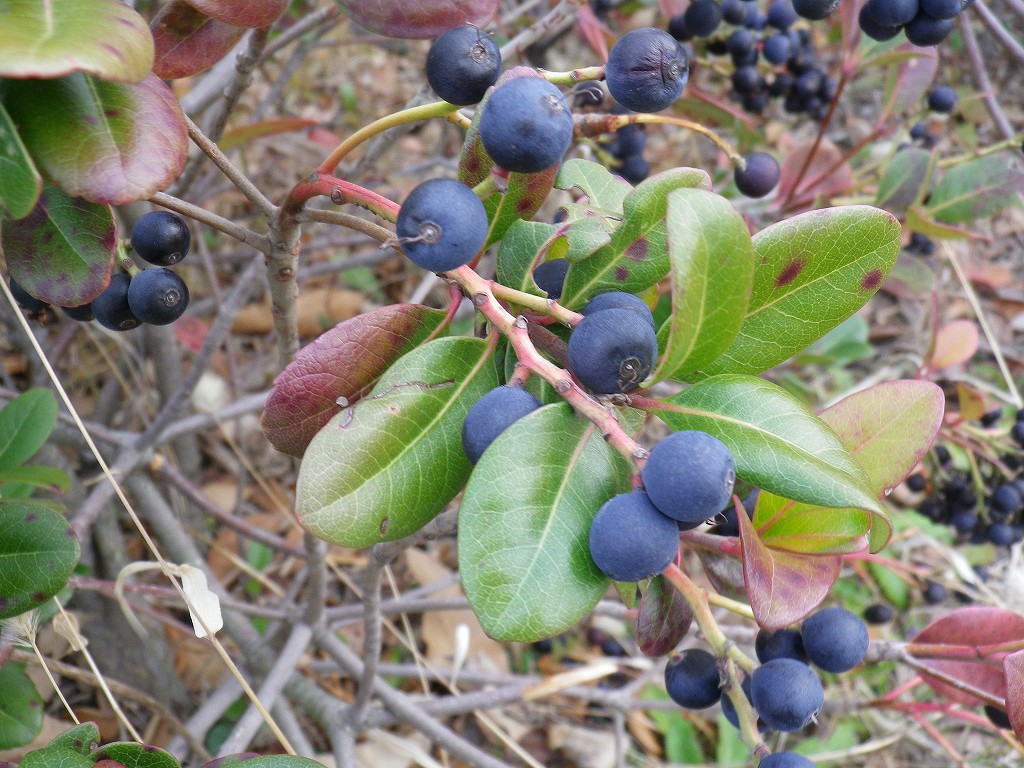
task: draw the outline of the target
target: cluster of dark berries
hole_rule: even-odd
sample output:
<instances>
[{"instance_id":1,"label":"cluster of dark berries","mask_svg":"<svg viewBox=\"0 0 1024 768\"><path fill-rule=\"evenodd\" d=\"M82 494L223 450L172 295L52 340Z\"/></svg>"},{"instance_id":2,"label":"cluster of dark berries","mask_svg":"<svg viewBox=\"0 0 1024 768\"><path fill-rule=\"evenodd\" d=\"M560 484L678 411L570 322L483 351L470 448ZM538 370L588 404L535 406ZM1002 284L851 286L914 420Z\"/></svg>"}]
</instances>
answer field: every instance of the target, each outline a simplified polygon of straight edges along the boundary
<instances>
[{"instance_id":1,"label":"cluster of dark berries","mask_svg":"<svg viewBox=\"0 0 1024 768\"><path fill-rule=\"evenodd\" d=\"M803 622L801 629L761 630L756 637L755 650L760 665L739 686L757 713L759 730L798 731L814 720L824 702L823 688L810 663L827 672L840 673L851 670L863 660L868 647L869 637L864 621L839 606L818 610ZM734 727L739 727L738 716L730 698L722 694L723 681L718 661L712 654L700 649L690 649L672 658L665 669L666 691L674 701L684 708L697 709L708 707L720 701L724 715ZM784 766L814 766L811 762L793 753L778 753L762 760L761 765Z\"/></svg>"},{"instance_id":2,"label":"cluster of dark berries","mask_svg":"<svg viewBox=\"0 0 1024 768\"><path fill-rule=\"evenodd\" d=\"M894 38L903 30L908 41L917 46L934 46L946 39L952 29L955 18L973 0L867 0L859 14L859 27L864 34L877 41L884 41Z\"/></svg>"},{"instance_id":3,"label":"cluster of dark berries","mask_svg":"<svg viewBox=\"0 0 1024 768\"><path fill-rule=\"evenodd\" d=\"M606 148L617 164L614 170L624 179L631 184L635 185L646 179L650 172L650 166L643 154L647 139L645 127L641 124L629 124L617 129L610 142L606 143ZM618 106L611 111L620 114L630 112Z\"/></svg>"},{"instance_id":4,"label":"cluster of dark berries","mask_svg":"<svg viewBox=\"0 0 1024 768\"><path fill-rule=\"evenodd\" d=\"M131 246L133 251L154 267L139 271L134 277L122 272L114 273L107 288L89 304L61 308L66 315L77 321L94 320L104 327L114 331L128 331L142 324L163 325L172 323L184 313L189 303L189 290L181 277L167 268L183 259L191 247L191 233L181 217L165 211L155 211L143 215L134 225L131 234ZM32 296L11 278L12 293L25 311L42 312L48 305Z\"/></svg>"},{"instance_id":5,"label":"cluster of dark berries","mask_svg":"<svg viewBox=\"0 0 1024 768\"><path fill-rule=\"evenodd\" d=\"M822 119L836 93L837 82L829 77L819 61L818 53L808 29L792 27L802 14L807 18L825 18L815 15L824 9L805 7L787 0L772 0L766 13L759 10L756 0L695 0L684 13L671 18L667 30L678 39L706 38L705 49L710 56L730 55L733 66L731 95L750 113L761 114L772 99L781 99L785 110L792 114L805 113L816 119ZM768 78L761 71L765 65L772 71Z\"/></svg>"}]
</instances>

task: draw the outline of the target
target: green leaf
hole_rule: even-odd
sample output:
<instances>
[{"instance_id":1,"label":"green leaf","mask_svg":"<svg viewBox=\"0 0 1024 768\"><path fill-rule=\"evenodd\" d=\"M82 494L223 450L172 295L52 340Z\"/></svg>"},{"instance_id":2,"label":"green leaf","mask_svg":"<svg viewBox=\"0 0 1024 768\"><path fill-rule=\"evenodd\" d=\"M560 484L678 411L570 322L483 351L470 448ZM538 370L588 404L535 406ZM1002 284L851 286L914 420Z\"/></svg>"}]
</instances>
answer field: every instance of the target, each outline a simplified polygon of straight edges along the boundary
<instances>
[{"instance_id":1,"label":"green leaf","mask_svg":"<svg viewBox=\"0 0 1024 768\"><path fill-rule=\"evenodd\" d=\"M0 77L43 79L55 78L75 72L87 72L108 80L136 82L147 76L153 64L153 42L145 20L129 6L116 0L0 0Z\"/></svg>"},{"instance_id":2,"label":"green leaf","mask_svg":"<svg viewBox=\"0 0 1024 768\"><path fill-rule=\"evenodd\" d=\"M668 270L665 216L667 211L669 192L682 188L711 189L710 178L703 169L675 168L650 177L628 194L623 203L624 221L611 235L611 241L589 257L571 266L566 277L561 303L568 307L581 307L596 294L613 290L629 292L639 292L658 282Z\"/></svg>"},{"instance_id":3,"label":"green leaf","mask_svg":"<svg viewBox=\"0 0 1024 768\"><path fill-rule=\"evenodd\" d=\"M507 183L507 191L503 194L494 194L484 200L484 205L490 220L490 227L486 245L500 241L512 225L521 220L528 220L538 211L552 189L557 171L557 165L552 167L536 173L510 173Z\"/></svg>"},{"instance_id":4,"label":"green leaf","mask_svg":"<svg viewBox=\"0 0 1024 768\"><path fill-rule=\"evenodd\" d=\"M28 216L17 221L0 221L0 239L11 276L33 296L58 306L76 306L90 302L108 286L116 251L117 231L110 207L71 197L55 186L44 184L38 203Z\"/></svg>"},{"instance_id":5,"label":"green leaf","mask_svg":"<svg viewBox=\"0 0 1024 768\"><path fill-rule=\"evenodd\" d=\"M48 487L53 490L63 492L67 490L70 482L68 476L60 470L54 467L34 465L4 469L0 469L0 483L15 483L41 487Z\"/></svg>"},{"instance_id":6,"label":"green leaf","mask_svg":"<svg viewBox=\"0 0 1024 768\"><path fill-rule=\"evenodd\" d=\"M625 200L632 190L631 186L620 177L614 175L602 164L577 158L573 158L563 163L560 168L555 183L556 187L563 190L577 189L588 197L587 208L601 210L611 213L622 213Z\"/></svg>"},{"instance_id":7,"label":"green leaf","mask_svg":"<svg viewBox=\"0 0 1024 768\"><path fill-rule=\"evenodd\" d=\"M25 666L22 662L9 661L0 668L0 690L3 694L0 698L0 749L9 749L30 743L41 732L43 717L43 702L34 684L25 673Z\"/></svg>"},{"instance_id":8,"label":"green leaf","mask_svg":"<svg viewBox=\"0 0 1024 768\"><path fill-rule=\"evenodd\" d=\"M7 83L5 102L27 148L42 173L68 193L94 202L121 205L145 199L170 185L181 174L187 154L188 139L182 111L170 89L153 74L138 83L114 83L83 74L74 74L54 80L11 81Z\"/></svg>"},{"instance_id":9,"label":"green leaf","mask_svg":"<svg viewBox=\"0 0 1024 768\"><path fill-rule=\"evenodd\" d=\"M880 511L878 500L869 492L867 477L832 430L791 394L771 383L754 377L735 375L722 375L699 382L664 402L667 409L655 413L674 430L694 429L708 432L721 440L732 451L738 475L755 486L791 499L833 507L849 506Z\"/></svg>"},{"instance_id":10,"label":"green leaf","mask_svg":"<svg viewBox=\"0 0 1024 768\"><path fill-rule=\"evenodd\" d=\"M115 761L126 768L180 768L179 762L169 753L154 746L141 744L134 742L118 742L105 745L94 755L97 760L110 760Z\"/></svg>"},{"instance_id":11,"label":"green leaf","mask_svg":"<svg viewBox=\"0 0 1024 768\"><path fill-rule=\"evenodd\" d=\"M54 748L50 746L27 753L17 768L92 768L96 761L93 757L70 749L62 748Z\"/></svg>"},{"instance_id":12,"label":"green leaf","mask_svg":"<svg viewBox=\"0 0 1024 768\"><path fill-rule=\"evenodd\" d=\"M681 376L696 370L719 357L736 338L745 317L754 269L754 259L750 236L743 218L725 198L700 189L678 189L668 196L667 236L673 309L669 319L659 330L659 345L663 350L659 365L652 376L654 381Z\"/></svg>"},{"instance_id":13,"label":"green leaf","mask_svg":"<svg viewBox=\"0 0 1024 768\"><path fill-rule=\"evenodd\" d=\"M71 728L53 739L47 746L50 748L69 749L85 756L90 756L101 738L97 725L91 722L86 722Z\"/></svg>"},{"instance_id":14,"label":"green leaf","mask_svg":"<svg viewBox=\"0 0 1024 768\"><path fill-rule=\"evenodd\" d=\"M668 762L681 765L694 765L703 761L703 756L698 735L693 724L680 711L648 709L649 716L663 736L665 744L665 758ZM670 698L663 689L653 685L647 685L641 693L642 698L666 701Z\"/></svg>"},{"instance_id":15,"label":"green leaf","mask_svg":"<svg viewBox=\"0 0 1024 768\"><path fill-rule=\"evenodd\" d=\"M18 467L34 455L46 442L56 425L57 415L57 405L55 396L48 390L36 388L25 392L15 398L0 410L0 470L9 470Z\"/></svg>"},{"instance_id":16,"label":"green leaf","mask_svg":"<svg viewBox=\"0 0 1024 768\"><path fill-rule=\"evenodd\" d=\"M902 611L909 609L911 599L911 590L905 579L881 563L868 561L866 565L870 575L887 601Z\"/></svg>"},{"instance_id":17,"label":"green leaf","mask_svg":"<svg viewBox=\"0 0 1024 768\"><path fill-rule=\"evenodd\" d=\"M496 278L502 285L534 295L543 295L532 279L531 267L536 256L549 242L557 228L553 225L540 222L526 221L517 221L508 230L500 244L497 257Z\"/></svg>"},{"instance_id":18,"label":"green leaf","mask_svg":"<svg viewBox=\"0 0 1024 768\"><path fill-rule=\"evenodd\" d=\"M0 187L0 215L15 219L25 217L36 204L42 188L41 178L20 136L16 127L1 101L0 104L0 177L5 181Z\"/></svg>"},{"instance_id":19,"label":"green leaf","mask_svg":"<svg viewBox=\"0 0 1024 768\"><path fill-rule=\"evenodd\" d=\"M900 225L890 213L867 206L847 206L808 212L770 226L753 237L756 270L746 318L735 341L721 357L704 368L703 373L758 373L774 366L800 351L845 320L865 304L883 282L896 261L900 242Z\"/></svg>"},{"instance_id":20,"label":"green leaf","mask_svg":"<svg viewBox=\"0 0 1024 768\"><path fill-rule=\"evenodd\" d=\"M883 171L876 195L875 205L891 211L902 211L918 199L927 181L931 165L931 152L919 147L909 147L894 154Z\"/></svg>"},{"instance_id":21,"label":"green leaf","mask_svg":"<svg viewBox=\"0 0 1024 768\"><path fill-rule=\"evenodd\" d=\"M762 491L759 495L754 521L759 536L766 545L774 549L805 554L843 554L862 551L868 545L866 536L871 526L871 518L865 510L851 508L838 509L796 502Z\"/></svg>"},{"instance_id":22,"label":"green leaf","mask_svg":"<svg viewBox=\"0 0 1024 768\"><path fill-rule=\"evenodd\" d=\"M1017 196L1024 187L1024 173L1008 155L996 154L968 161L947 171L932 191L926 211L930 217L948 224L964 224L991 216L1017 200Z\"/></svg>"},{"instance_id":23,"label":"green leaf","mask_svg":"<svg viewBox=\"0 0 1024 768\"><path fill-rule=\"evenodd\" d=\"M493 349L482 340L469 338L446 338L434 340L404 355L383 375L369 396L333 417L308 445L298 476L296 510L300 523L311 533L331 543L352 547L367 547L375 543L399 539L418 530L441 511L462 487L472 468L461 444L461 428L469 409L481 396L497 385L497 375L491 357Z\"/></svg>"},{"instance_id":24,"label":"green leaf","mask_svg":"<svg viewBox=\"0 0 1024 768\"><path fill-rule=\"evenodd\" d=\"M929 212L918 206L910 206L906 213L906 228L913 232L919 232L929 237L937 239L954 240L980 238L963 228L937 222L929 217Z\"/></svg>"},{"instance_id":25,"label":"green leaf","mask_svg":"<svg viewBox=\"0 0 1024 768\"><path fill-rule=\"evenodd\" d=\"M600 506L615 494L629 490L629 468L605 442L591 422L576 415L566 403L541 408L513 424L486 450L470 477L459 516L458 548L460 569L467 598L487 634L496 639L530 642L570 629L593 608L608 587L608 580L594 564L589 551L589 527Z\"/></svg>"},{"instance_id":26,"label":"green leaf","mask_svg":"<svg viewBox=\"0 0 1024 768\"><path fill-rule=\"evenodd\" d=\"M719 766L732 766L743 763L750 756L750 751L743 741L739 731L730 724L720 710L717 719L717 728L716 761Z\"/></svg>"},{"instance_id":27,"label":"green leaf","mask_svg":"<svg viewBox=\"0 0 1024 768\"><path fill-rule=\"evenodd\" d=\"M80 553L78 541L66 520L48 504L35 501L19 500L15 501L0 501L0 619L15 616L44 603L65 586L79 558Z\"/></svg>"}]
</instances>

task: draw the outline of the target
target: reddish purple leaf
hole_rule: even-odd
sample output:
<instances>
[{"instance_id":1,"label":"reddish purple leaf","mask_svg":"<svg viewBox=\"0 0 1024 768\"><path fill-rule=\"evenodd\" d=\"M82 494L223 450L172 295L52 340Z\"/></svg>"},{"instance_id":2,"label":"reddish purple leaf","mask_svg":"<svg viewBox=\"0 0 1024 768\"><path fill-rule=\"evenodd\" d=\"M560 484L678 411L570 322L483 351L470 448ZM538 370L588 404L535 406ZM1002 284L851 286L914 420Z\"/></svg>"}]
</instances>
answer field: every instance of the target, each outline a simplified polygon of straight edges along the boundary
<instances>
[{"instance_id":1,"label":"reddish purple leaf","mask_svg":"<svg viewBox=\"0 0 1024 768\"><path fill-rule=\"evenodd\" d=\"M1024 640L1024 617L1008 609L986 606L967 606L953 611L935 620L916 635L907 649L914 656L916 646L927 644L939 644L951 646L965 646L972 649L977 647ZM1007 682L1000 658L964 660L924 658L923 648L918 659L928 667L965 682L974 687L1002 698L1008 695ZM936 692L952 701L968 706L978 706L979 702L976 697L932 678L925 673L923 678ZM1019 674L1015 679L1015 685L1021 685Z\"/></svg>"},{"instance_id":2,"label":"reddish purple leaf","mask_svg":"<svg viewBox=\"0 0 1024 768\"><path fill-rule=\"evenodd\" d=\"M291 363L276 378L262 418L262 430L277 450L300 458L312 438L343 407L337 404L340 397L350 406L367 392L394 361L419 344L439 326L445 315L443 311L412 304L403 304L383 307L350 319L323 334L299 352Z\"/></svg>"},{"instance_id":3,"label":"reddish purple leaf","mask_svg":"<svg viewBox=\"0 0 1024 768\"><path fill-rule=\"evenodd\" d=\"M171 0L153 19L151 25L156 55L152 71L159 77L165 79L183 78L203 72L210 68L230 51L246 31L244 27L228 24L206 16L182 0Z\"/></svg>"},{"instance_id":4,"label":"reddish purple leaf","mask_svg":"<svg viewBox=\"0 0 1024 768\"><path fill-rule=\"evenodd\" d=\"M336 0L343 10L353 21L374 32L389 37L424 39L433 38L452 28L466 24L482 27L494 17L499 7L499 0Z\"/></svg>"},{"instance_id":5,"label":"reddish purple leaf","mask_svg":"<svg viewBox=\"0 0 1024 768\"><path fill-rule=\"evenodd\" d=\"M1018 739L1024 740L1024 650L1014 653L1004 658L1003 665L1006 688L1006 702L1008 715L1014 732Z\"/></svg>"},{"instance_id":6,"label":"reddish purple leaf","mask_svg":"<svg viewBox=\"0 0 1024 768\"><path fill-rule=\"evenodd\" d=\"M274 22L284 11L288 0L186 0L189 4L202 13L224 23L243 27L254 28L267 26Z\"/></svg>"},{"instance_id":7,"label":"reddish purple leaf","mask_svg":"<svg viewBox=\"0 0 1024 768\"><path fill-rule=\"evenodd\" d=\"M689 605L678 591L659 574L650 580L647 590L643 595L639 603L636 627L636 636L639 648L646 655L653 657L660 657L670 652L682 641L689 629L694 617Z\"/></svg>"},{"instance_id":8,"label":"reddish purple leaf","mask_svg":"<svg viewBox=\"0 0 1024 768\"><path fill-rule=\"evenodd\" d=\"M747 515L741 510L737 517L739 523L743 573L748 599L759 627L770 630L781 629L799 621L810 613L826 598L840 571L841 557L833 556L805 555L771 549L762 542Z\"/></svg>"},{"instance_id":9,"label":"reddish purple leaf","mask_svg":"<svg viewBox=\"0 0 1024 768\"><path fill-rule=\"evenodd\" d=\"M937 331L927 365L930 371L936 371L967 362L977 350L980 339L978 328L972 320L962 319L952 321L943 326Z\"/></svg>"},{"instance_id":10,"label":"reddish purple leaf","mask_svg":"<svg viewBox=\"0 0 1024 768\"><path fill-rule=\"evenodd\" d=\"M895 51L909 55L898 64L895 78L887 84L887 101L882 113L882 121L893 109L902 109L909 104L917 104L922 100L934 81L938 67L938 56L937 49L933 47L921 48L906 41Z\"/></svg>"}]
</instances>

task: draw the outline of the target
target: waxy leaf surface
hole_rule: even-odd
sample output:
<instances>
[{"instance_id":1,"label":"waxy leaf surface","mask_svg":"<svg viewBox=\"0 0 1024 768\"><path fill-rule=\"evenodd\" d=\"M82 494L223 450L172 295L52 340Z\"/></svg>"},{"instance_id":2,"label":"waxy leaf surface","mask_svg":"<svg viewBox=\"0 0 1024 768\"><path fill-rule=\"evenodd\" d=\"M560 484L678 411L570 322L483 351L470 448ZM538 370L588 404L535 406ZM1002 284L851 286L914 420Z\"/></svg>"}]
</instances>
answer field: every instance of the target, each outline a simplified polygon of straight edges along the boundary
<instances>
[{"instance_id":1,"label":"waxy leaf surface","mask_svg":"<svg viewBox=\"0 0 1024 768\"><path fill-rule=\"evenodd\" d=\"M392 363L424 341L440 324L446 313L421 305L402 304L381 307L348 320L327 331L301 350L275 380L261 422L264 433L277 450L300 458L317 432L344 407L353 405L368 392Z\"/></svg>"},{"instance_id":2,"label":"waxy leaf surface","mask_svg":"<svg viewBox=\"0 0 1024 768\"><path fill-rule=\"evenodd\" d=\"M10 116L0 101L0 179L5 180L0 186L0 217L18 219L27 215L35 205L42 188L41 178Z\"/></svg>"},{"instance_id":3,"label":"waxy leaf surface","mask_svg":"<svg viewBox=\"0 0 1024 768\"><path fill-rule=\"evenodd\" d=\"M468 600L487 634L496 639L529 642L555 635L573 627L593 608L607 588L608 580L595 565L589 553L589 527L600 506L615 494L629 490L629 469L591 422L576 415L566 403L543 407L513 424L489 446L472 472L460 510L458 547L460 570Z\"/></svg>"},{"instance_id":4,"label":"waxy leaf surface","mask_svg":"<svg viewBox=\"0 0 1024 768\"><path fill-rule=\"evenodd\" d=\"M103 745L93 756L99 761L109 760L128 768L180 768L180 764L170 753L151 745L132 742L116 742ZM113 764L108 768L116 768Z\"/></svg>"},{"instance_id":5,"label":"waxy leaf surface","mask_svg":"<svg viewBox=\"0 0 1024 768\"><path fill-rule=\"evenodd\" d=\"M155 49L154 74L161 79L173 79L186 77L206 71L231 51L246 31L244 27L226 23L205 15L183 0L173 0L163 7L152 20L152 32Z\"/></svg>"},{"instance_id":6,"label":"waxy leaf surface","mask_svg":"<svg viewBox=\"0 0 1024 768\"><path fill-rule=\"evenodd\" d=\"M495 15L499 6L498 0L336 0L344 12L358 24L374 32L389 37L421 39L434 38L455 27L468 24L483 28Z\"/></svg>"},{"instance_id":7,"label":"waxy leaf surface","mask_svg":"<svg viewBox=\"0 0 1024 768\"><path fill-rule=\"evenodd\" d=\"M33 389L23 393L9 402L0 411L0 470L8 470L19 466L29 459L43 446L56 425L57 415L56 397L47 389Z\"/></svg>"},{"instance_id":8,"label":"waxy leaf surface","mask_svg":"<svg viewBox=\"0 0 1024 768\"><path fill-rule=\"evenodd\" d=\"M563 190L577 189L587 196L587 206L612 213L622 214L626 197L632 192L632 186L620 177L614 175L604 166L598 163L573 157L562 164L555 182L556 187Z\"/></svg>"},{"instance_id":9,"label":"waxy leaf surface","mask_svg":"<svg viewBox=\"0 0 1024 768\"><path fill-rule=\"evenodd\" d=\"M65 586L79 557L79 544L67 522L52 504L30 500L0 501L0 619L18 615L44 603Z\"/></svg>"},{"instance_id":10,"label":"waxy leaf surface","mask_svg":"<svg viewBox=\"0 0 1024 768\"><path fill-rule=\"evenodd\" d=\"M550 241L556 229L555 225L530 221L518 221L508 231L499 246L496 267L496 275L498 282L505 286L538 296L543 294L533 281L531 268L537 255Z\"/></svg>"},{"instance_id":11,"label":"waxy leaf surface","mask_svg":"<svg viewBox=\"0 0 1024 768\"><path fill-rule=\"evenodd\" d=\"M336 415L311 441L303 458L298 477L296 511L300 523L311 533L328 542L349 547L366 547L379 542L399 539L416 531L437 515L462 488L472 467L461 445L461 428L471 406L498 383L490 348L483 340L468 338L438 338L406 354L389 368L368 396Z\"/></svg>"}]
</instances>

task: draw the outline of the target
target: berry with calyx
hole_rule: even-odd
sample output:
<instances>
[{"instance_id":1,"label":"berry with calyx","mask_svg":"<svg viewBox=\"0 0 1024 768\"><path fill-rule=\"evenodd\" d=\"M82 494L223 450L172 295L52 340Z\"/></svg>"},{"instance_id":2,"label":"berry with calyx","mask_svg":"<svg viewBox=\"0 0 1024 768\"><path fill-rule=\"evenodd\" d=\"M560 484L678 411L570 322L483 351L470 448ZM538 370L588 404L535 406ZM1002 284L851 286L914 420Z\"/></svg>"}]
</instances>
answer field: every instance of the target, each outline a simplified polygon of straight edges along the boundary
<instances>
[{"instance_id":1,"label":"berry with calyx","mask_svg":"<svg viewBox=\"0 0 1024 768\"><path fill-rule=\"evenodd\" d=\"M464 265L473 259L486 243L488 227L487 213L482 203L469 187L453 179L432 179L423 182L413 189L400 208L396 223L396 232L406 255L417 265L431 272L445 272Z\"/></svg>"},{"instance_id":2,"label":"berry with calyx","mask_svg":"<svg viewBox=\"0 0 1024 768\"><path fill-rule=\"evenodd\" d=\"M425 73L430 86L440 98L452 104L464 106L478 103L483 97L487 89L497 80L502 64L499 48L491 38L474 27L464 26L452 29L441 35L431 46L426 60Z\"/></svg>"},{"instance_id":3,"label":"berry with calyx","mask_svg":"<svg viewBox=\"0 0 1024 768\"><path fill-rule=\"evenodd\" d=\"M877 625L889 623L894 617L894 612L891 606L882 603L878 603L867 606L863 613L864 620L868 623Z\"/></svg>"},{"instance_id":4,"label":"berry with calyx","mask_svg":"<svg viewBox=\"0 0 1024 768\"><path fill-rule=\"evenodd\" d=\"M573 120L568 102L558 88L541 77L527 77L514 78L498 86L484 105L480 123L480 137L489 156L502 168L510 172L533 173L544 170L558 163L568 149L573 137Z\"/></svg>"},{"instance_id":5,"label":"berry with calyx","mask_svg":"<svg viewBox=\"0 0 1024 768\"><path fill-rule=\"evenodd\" d=\"M608 309L585 316L572 332L568 344L568 368L584 386L598 394L616 394L629 391L639 386L652 371L658 352L657 341L653 327L638 313L621 309Z\"/></svg>"},{"instance_id":6,"label":"berry with calyx","mask_svg":"<svg viewBox=\"0 0 1024 768\"><path fill-rule=\"evenodd\" d=\"M654 318L649 306L640 298L632 294L616 291L595 295L587 304L581 313L585 315L591 315L597 312L609 309L624 309L638 314L654 329Z\"/></svg>"},{"instance_id":7,"label":"berry with calyx","mask_svg":"<svg viewBox=\"0 0 1024 768\"><path fill-rule=\"evenodd\" d=\"M675 522L661 514L641 490L617 495L603 505L592 522L589 534L589 546L591 555L598 568L612 580L624 582L638 582L660 573L675 559L678 551L679 532Z\"/></svg>"},{"instance_id":8,"label":"berry with calyx","mask_svg":"<svg viewBox=\"0 0 1024 768\"><path fill-rule=\"evenodd\" d=\"M759 762L759 768L816 768L816 765L805 757L797 753L791 752L778 752L766 756Z\"/></svg>"},{"instance_id":9,"label":"berry with calyx","mask_svg":"<svg viewBox=\"0 0 1024 768\"><path fill-rule=\"evenodd\" d=\"M783 658L770 661L757 668L752 675L751 691L753 704L758 714L771 729L790 732L799 730L812 721L824 703L823 688L816 674L806 665L796 660Z\"/></svg>"},{"instance_id":10,"label":"berry with calyx","mask_svg":"<svg viewBox=\"0 0 1024 768\"><path fill-rule=\"evenodd\" d=\"M802 636L805 651L809 660L823 670L835 673L846 672L861 663L868 649L869 639L867 628L862 620L854 614L840 607L831 607L820 610L803 621L802 628Z\"/></svg>"},{"instance_id":11,"label":"berry with calyx","mask_svg":"<svg viewBox=\"0 0 1024 768\"><path fill-rule=\"evenodd\" d=\"M131 279L126 273L117 272L111 276L110 282L107 288L91 302L94 318L100 325L114 331L125 331L133 329L139 326L141 322L133 313L128 301L128 295Z\"/></svg>"},{"instance_id":12,"label":"berry with calyx","mask_svg":"<svg viewBox=\"0 0 1024 768\"><path fill-rule=\"evenodd\" d=\"M763 663L779 658L787 658L806 663L807 657L803 644L802 636L800 630L786 629L771 631L761 629L755 639L755 650L758 660Z\"/></svg>"},{"instance_id":13,"label":"berry with calyx","mask_svg":"<svg viewBox=\"0 0 1024 768\"><path fill-rule=\"evenodd\" d=\"M564 284L565 278L570 265L569 261L563 258L556 258L541 263L534 271L533 275L534 281L539 288L547 294L548 298L555 300L560 299Z\"/></svg>"},{"instance_id":14,"label":"berry with calyx","mask_svg":"<svg viewBox=\"0 0 1024 768\"><path fill-rule=\"evenodd\" d=\"M12 295L19 306L27 312L41 312L47 308L49 304L33 296L10 276L9 278L9 285Z\"/></svg>"},{"instance_id":15,"label":"berry with calyx","mask_svg":"<svg viewBox=\"0 0 1024 768\"><path fill-rule=\"evenodd\" d=\"M690 709L703 709L717 703L721 696L721 684L717 661L715 656L702 649L688 649L671 659L665 669L665 686L670 698L682 707Z\"/></svg>"},{"instance_id":16,"label":"berry with calyx","mask_svg":"<svg viewBox=\"0 0 1024 768\"><path fill-rule=\"evenodd\" d=\"M838 6L838 0L793 0L793 7L796 13L803 18L810 20L822 20L829 16Z\"/></svg>"},{"instance_id":17,"label":"berry with calyx","mask_svg":"<svg viewBox=\"0 0 1024 768\"><path fill-rule=\"evenodd\" d=\"M717 515L730 501L735 481L735 466L732 454L720 440L702 431L684 430L669 434L652 449L642 472L645 489L656 507L671 518L689 523L704 521Z\"/></svg>"},{"instance_id":18,"label":"berry with calyx","mask_svg":"<svg viewBox=\"0 0 1024 768\"><path fill-rule=\"evenodd\" d=\"M677 41L668 33L657 28L648 27L631 30L621 37L611 49L605 71L606 81L611 94L619 104L633 111L649 113L664 110L670 106L679 98L688 80L689 70L687 56Z\"/></svg>"},{"instance_id":19,"label":"berry with calyx","mask_svg":"<svg viewBox=\"0 0 1024 768\"><path fill-rule=\"evenodd\" d=\"M957 102L957 94L950 86L940 86L933 89L928 96L928 105L930 110L939 113L950 113L955 109Z\"/></svg>"},{"instance_id":20,"label":"berry with calyx","mask_svg":"<svg viewBox=\"0 0 1024 768\"><path fill-rule=\"evenodd\" d=\"M167 211L157 210L145 214L137 220L132 228L130 241L132 249L144 260L157 266L166 267L180 262L187 254L191 245L191 235L188 226L179 216Z\"/></svg>"},{"instance_id":21,"label":"berry with calyx","mask_svg":"<svg viewBox=\"0 0 1024 768\"><path fill-rule=\"evenodd\" d=\"M154 325L164 325L172 323L184 314L189 302L189 292L187 286L180 276L167 268L153 268L142 271L132 278L127 290L127 300L132 313L139 321Z\"/></svg>"},{"instance_id":22,"label":"berry with calyx","mask_svg":"<svg viewBox=\"0 0 1024 768\"><path fill-rule=\"evenodd\" d=\"M540 401L531 393L519 387L507 386L498 386L482 396L470 409L462 428L462 443L466 454L474 465L480 458L486 449L501 433L515 422L542 406Z\"/></svg>"},{"instance_id":23,"label":"berry with calyx","mask_svg":"<svg viewBox=\"0 0 1024 768\"><path fill-rule=\"evenodd\" d=\"M77 321L84 322L90 321L94 319L94 315L91 303L87 303L79 306L69 307L61 307L62 312L70 318Z\"/></svg>"},{"instance_id":24,"label":"berry with calyx","mask_svg":"<svg viewBox=\"0 0 1024 768\"><path fill-rule=\"evenodd\" d=\"M766 153L753 153L744 157L745 163L745 168L741 170L736 168L734 175L736 186L743 195L753 198L760 198L769 194L778 185L781 175L781 170L777 161L770 155Z\"/></svg>"}]
</instances>

